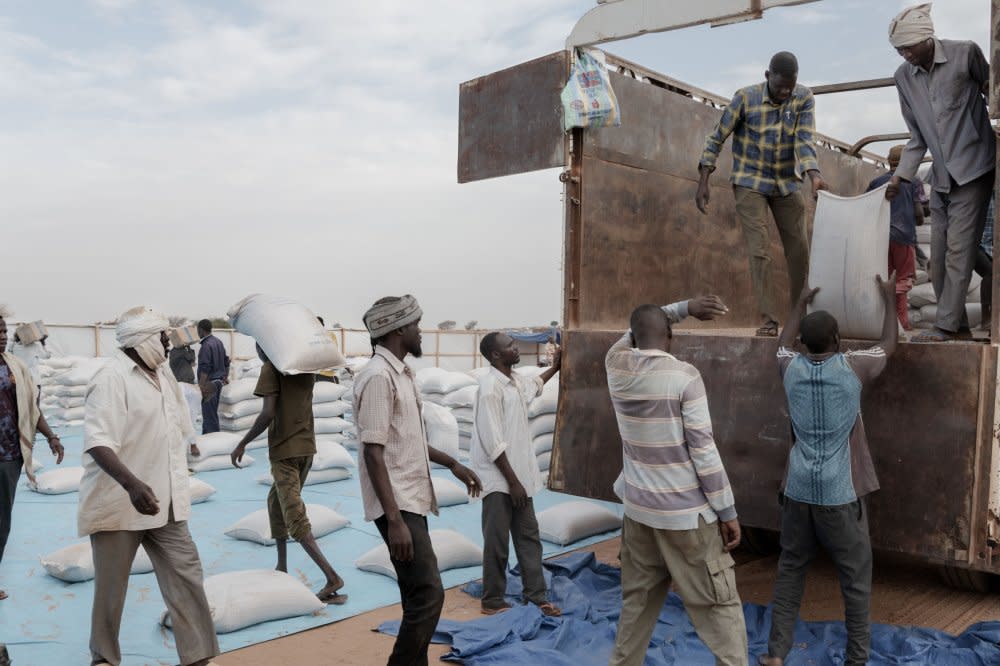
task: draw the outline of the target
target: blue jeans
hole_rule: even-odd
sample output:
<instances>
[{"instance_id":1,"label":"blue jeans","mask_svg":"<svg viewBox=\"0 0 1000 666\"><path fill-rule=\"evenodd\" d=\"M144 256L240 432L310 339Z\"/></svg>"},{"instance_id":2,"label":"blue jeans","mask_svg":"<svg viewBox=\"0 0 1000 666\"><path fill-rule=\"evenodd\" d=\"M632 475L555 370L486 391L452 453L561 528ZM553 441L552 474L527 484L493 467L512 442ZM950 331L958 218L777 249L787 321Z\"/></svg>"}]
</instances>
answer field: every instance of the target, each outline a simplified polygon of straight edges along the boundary
<instances>
[{"instance_id":1,"label":"blue jeans","mask_svg":"<svg viewBox=\"0 0 1000 666\"><path fill-rule=\"evenodd\" d=\"M213 394L210 398L202 400L202 409L203 425L202 434L207 434L221 431L218 413L221 393L223 384L221 380L210 380L217 390Z\"/></svg>"}]
</instances>

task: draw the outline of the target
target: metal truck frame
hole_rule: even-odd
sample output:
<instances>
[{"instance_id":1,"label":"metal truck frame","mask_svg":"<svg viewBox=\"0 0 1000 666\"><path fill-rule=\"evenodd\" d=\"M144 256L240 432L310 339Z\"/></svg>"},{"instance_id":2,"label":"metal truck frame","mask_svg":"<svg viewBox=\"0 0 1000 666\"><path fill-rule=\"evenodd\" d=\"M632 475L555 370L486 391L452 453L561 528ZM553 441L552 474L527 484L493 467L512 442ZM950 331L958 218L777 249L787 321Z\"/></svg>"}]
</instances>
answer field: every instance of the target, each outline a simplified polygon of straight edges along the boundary
<instances>
[{"instance_id":1,"label":"metal truck frame","mask_svg":"<svg viewBox=\"0 0 1000 666\"><path fill-rule=\"evenodd\" d=\"M752 337L757 317L750 289L745 246L734 212L728 146L718 161L709 216L703 216L694 208L698 161L704 141L728 100L610 54L606 55L623 120L622 127L563 132L560 93L570 71L570 51L561 51L460 85L458 180L462 182L564 166L564 353L556 431L549 481L551 489L590 498L615 500L611 487L621 468L621 442L606 385L604 354L626 327L631 308L641 303L667 303L694 295L716 292L731 308L722 330L711 322L684 323L674 338L673 354L699 367L707 388L717 443L730 475L740 517L752 540L779 528L778 489L792 441L786 403L775 363L776 339ZM1000 568L1000 461L997 344L969 343L901 344L885 373L865 391L862 412L881 488L869 499L872 546L939 565L954 585L984 589ZM852 145L819 135L818 154L822 172L835 193L857 195L885 166L884 157L862 150L866 143L906 136L867 137ZM992 112L997 118L1000 69L1000 0L992 0ZM893 85L890 78L815 87L816 94ZM774 261L776 293L788 291L783 260ZM602 35L578 27L576 43L592 43ZM784 256L776 231L772 228L772 257ZM758 15L770 5L795 3L753 1ZM994 308L991 330L996 340L1000 308ZM994 272L994 302L999 302L999 271Z\"/></svg>"}]
</instances>

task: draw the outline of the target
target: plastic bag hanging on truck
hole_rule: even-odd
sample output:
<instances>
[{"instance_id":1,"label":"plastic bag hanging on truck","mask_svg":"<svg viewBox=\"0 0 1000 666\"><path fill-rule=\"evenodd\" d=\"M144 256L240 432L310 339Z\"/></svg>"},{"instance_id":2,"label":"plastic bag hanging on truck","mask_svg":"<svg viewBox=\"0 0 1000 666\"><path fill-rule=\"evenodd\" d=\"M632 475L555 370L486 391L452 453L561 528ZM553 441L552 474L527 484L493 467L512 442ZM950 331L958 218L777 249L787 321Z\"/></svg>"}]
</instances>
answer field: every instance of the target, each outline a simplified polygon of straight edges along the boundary
<instances>
[{"instance_id":1,"label":"plastic bag hanging on truck","mask_svg":"<svg viewBox=\"0 0 1000 666\"><path fill-rule=\"evenodd\" d=\"M618 101L612 88L607 70L604 53L593 49L576 49L569 80L561 93L561 97L564 113L564 129L567 131L575 127L603 127L620 126L621 122Z\"/></svg>"},{"instance_id":2,"label":"plastic bag hanging on truck","mask_svg":"<svg viewBox=\"0 0 1000 666\"><path fill-rule=\"evenodd\" d=\"M875 279L876 273L888 280L887 265L891 203L885 199L886 185L857 197L843 197L820 190L814 220L808 285L820 288L809 311L826 310L838 320L840 337L873 340L881 338L885 307Z\"/></svg>"}]
</instances>

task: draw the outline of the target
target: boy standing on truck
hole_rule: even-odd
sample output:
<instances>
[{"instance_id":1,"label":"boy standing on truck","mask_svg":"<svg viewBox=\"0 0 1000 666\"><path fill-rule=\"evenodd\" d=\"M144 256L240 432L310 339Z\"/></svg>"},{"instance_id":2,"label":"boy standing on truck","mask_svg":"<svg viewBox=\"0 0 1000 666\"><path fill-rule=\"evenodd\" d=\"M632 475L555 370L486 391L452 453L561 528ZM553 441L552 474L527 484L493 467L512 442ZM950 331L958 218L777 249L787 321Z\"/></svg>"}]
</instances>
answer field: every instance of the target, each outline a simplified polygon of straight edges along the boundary
<instances>
[{"instance_id":1,"label":"boy standing on truck","mask_svg":"<svg viewBox=\"0 0 1000 666\"><path fill-rule=\"evenodd\" d=\"M632 312L629 329L605 356L608 385L623 444L623 473L614 486L624 505L621 555L622 607L610 666L641 666L659 615L673 581L698 634L722 666L741 666L748 663L748 646L744 616L735 582L735 562L729 553L741 540L733 493L714 440L704 383L697 369L671 355L672 325L689 315L705 320L726 314L727 309L718 297L710 296L665 306L641 305Z\"/></svg>"},{"instance_id":2,"label":"boy standing on truck","mask_svg":"<svg viewBox=\"0 0 1000 666\"><path fill-rule=\"evenodd\" d=\"M806 286L790 313L778 345L777 360L786 394L794 438L782 491L781 553L775 586L768 654L759 658L761 666L781 666L792 648L793 632L803 592L806 571L820 546L829 554L838 571L844 600L847 635L845 666L862 666L867 663L871 636L869 610L870 605L872 556L865 496L879 488L864 432L861 414L861 388L878 376L884 369L898 342L894 303L896 276L894 272L887 282L876 276L885 308L882 336L878 345L866 349L841 353L838 323L826 310L803 315L819 289ZM798 336L807 350L803 355L790 350Z\"/></svg>"}]
</instances>

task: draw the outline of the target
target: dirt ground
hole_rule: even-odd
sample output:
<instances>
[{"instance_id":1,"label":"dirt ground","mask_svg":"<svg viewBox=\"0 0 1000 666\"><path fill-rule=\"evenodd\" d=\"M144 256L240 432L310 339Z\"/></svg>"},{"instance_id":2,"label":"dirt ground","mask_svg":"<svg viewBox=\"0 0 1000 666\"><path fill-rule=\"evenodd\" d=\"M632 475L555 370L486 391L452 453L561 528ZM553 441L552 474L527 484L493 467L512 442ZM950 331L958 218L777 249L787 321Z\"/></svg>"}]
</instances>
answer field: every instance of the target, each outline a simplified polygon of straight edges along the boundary
<instances>
[{"instance_id":1,"label":"dirt ground","mask_svg":"<svg viewBox=\"0 0 1000 666\"><path fill-rule=\"evenodd\" d=\"M941 583L935 571L931 568L886 558L875 558L872 622L930 627L957 634L974 622L1000 619L1000 594L983 594L952 589ZM393 605L332 624L231 652L215 659L222 666L270 666L281 663L310 664L336 664L367 666L386 663L394 638L373 632L381 622L401 617L400 605ZM843 609L836 574L829 562L820 559L813 566L808 578L801 613L804 620L842 620ZM778 556L761 557L737 552L737 582L743 601L769 604ZM456 588L447 590L442 617L455 620L470 620L480 617L478 602ZM583 549L593 551L600 560L618 566L619 539L615 538ZM449 650L447 646L431 645L430 660L435 661Z\"/></svg>"}]
</instances>

